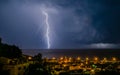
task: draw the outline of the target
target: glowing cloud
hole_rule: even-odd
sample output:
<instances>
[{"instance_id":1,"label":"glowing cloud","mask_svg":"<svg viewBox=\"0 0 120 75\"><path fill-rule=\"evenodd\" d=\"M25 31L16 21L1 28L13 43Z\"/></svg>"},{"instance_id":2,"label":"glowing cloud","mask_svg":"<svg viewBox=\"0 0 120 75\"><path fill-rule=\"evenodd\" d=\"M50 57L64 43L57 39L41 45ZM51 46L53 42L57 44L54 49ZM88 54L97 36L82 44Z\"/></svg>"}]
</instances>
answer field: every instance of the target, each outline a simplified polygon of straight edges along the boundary
<instances>
[{"instance_id":1,"label":"glowing cloud","mask_svg":"<svg viewBox=\"0 0 120 75\"><path fill-rule=\"evenodd\" d=\"M108 43L94 43L96 44L87 45L86 48L118 48L120 45L120 44L116 44Z\"/></svg>"}]
</instances>

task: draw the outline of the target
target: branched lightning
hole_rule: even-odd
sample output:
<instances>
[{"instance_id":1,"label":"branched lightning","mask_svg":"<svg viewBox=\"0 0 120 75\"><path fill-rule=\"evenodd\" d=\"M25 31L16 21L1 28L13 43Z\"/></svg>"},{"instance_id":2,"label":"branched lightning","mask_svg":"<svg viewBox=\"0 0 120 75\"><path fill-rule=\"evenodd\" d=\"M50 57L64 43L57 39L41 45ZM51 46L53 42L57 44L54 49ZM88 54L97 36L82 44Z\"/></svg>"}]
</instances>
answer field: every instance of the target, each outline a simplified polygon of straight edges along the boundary
<instances>
[{"instance_id":1,"label":"branched lightning","mask_svg":"<svg viewBox=\"0 0 120 75\"><path fill-rule=\"evenodd\" d=\"M45 16L45 20L46 28L46 33L47 45L48 50L50 47L50 34L49 36L50 30L50 25L48 21L49 17L47 12L46 11L42 11Z\"/></svg>"}]
</instances>

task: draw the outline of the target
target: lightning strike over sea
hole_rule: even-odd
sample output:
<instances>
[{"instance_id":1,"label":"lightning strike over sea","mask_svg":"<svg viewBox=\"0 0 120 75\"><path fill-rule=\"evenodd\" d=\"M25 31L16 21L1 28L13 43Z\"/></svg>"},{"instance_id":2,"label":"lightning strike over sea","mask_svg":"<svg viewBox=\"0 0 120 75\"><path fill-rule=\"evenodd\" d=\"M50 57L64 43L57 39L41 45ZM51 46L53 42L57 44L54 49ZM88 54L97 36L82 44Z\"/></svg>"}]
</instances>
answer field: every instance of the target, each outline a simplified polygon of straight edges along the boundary
<instances>
[{"instance_id":1,"label":"lightning strike over sea","mask_svg":"<svg viewBox=\"0 0 120 75\"><path fill-rule=\"evenodd\" d=\"M51 45L50 44L50 35L49 37L50 29L50 25L48 21L49 17L47 12L46 11L42 11L45 17L46 30L46 35L45 33L47 42L47 48L49 49Z\"/></svg>"},{"instance_id":2,"label":"lightning strike over sea","mask_svg":"<svg viewBox=\"0 0 120 75\"><path fill-rule=\"evenodd\" d=\"M43 13L45 17L46 30L46 33L47 45L48 50L50 47L50 39L49 35L50 29L50 25L48 21L48 19L49 17L47 12L45 11L43 11Z\"/></svg>"}]
</instances>

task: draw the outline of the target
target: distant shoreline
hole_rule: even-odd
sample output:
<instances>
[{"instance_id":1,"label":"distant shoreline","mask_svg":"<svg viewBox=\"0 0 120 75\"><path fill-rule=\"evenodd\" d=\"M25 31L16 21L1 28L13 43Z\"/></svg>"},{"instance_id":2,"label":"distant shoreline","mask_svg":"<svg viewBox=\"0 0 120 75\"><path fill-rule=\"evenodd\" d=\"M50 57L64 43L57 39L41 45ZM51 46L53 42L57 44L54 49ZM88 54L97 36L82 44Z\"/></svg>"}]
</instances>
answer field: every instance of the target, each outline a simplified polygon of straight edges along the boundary
<instances>
[{"instance_id":1,"label":"distant shoreline","mask_svg":"<svg viewBox=\"0 0 120 75\"><path fill-rule=\"evenodd\" d=\"M79 56L84 57L92 57L96 56L101 57L108 57L108 58L113 56L118 57L120 56L120 49L48 49L50 50L46 49L24 49L22 50L23 54L24 54L33 56L39 53L42 53L43 57L49 57L49 58L53 57L57 57L57 58L62 56L75 57Z\"/></svg>"}]
</instances>

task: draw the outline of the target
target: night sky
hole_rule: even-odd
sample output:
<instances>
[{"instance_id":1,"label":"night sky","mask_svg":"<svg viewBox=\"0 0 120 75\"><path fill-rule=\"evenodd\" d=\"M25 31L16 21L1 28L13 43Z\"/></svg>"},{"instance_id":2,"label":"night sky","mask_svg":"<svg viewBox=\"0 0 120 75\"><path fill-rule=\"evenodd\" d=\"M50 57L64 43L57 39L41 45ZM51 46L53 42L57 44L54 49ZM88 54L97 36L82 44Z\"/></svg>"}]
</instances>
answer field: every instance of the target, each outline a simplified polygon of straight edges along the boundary
<instances>
[{"instance_id":1,"label":"night sky","mask_svg":"<svg viewBox=\"0 0 120 75\"><path fill-rule=\"evenodd\" d=\"M22 49L47 49L46 30L45 17L42 12L44 10L47 12L48 16L48 21L50 26L49 35L51 49L69 49L90 48L120 48L120 0L0 0L0 37L2 38L3 42L8 44L15 45L19 46Z\"/></svg>"}]
</instances>

